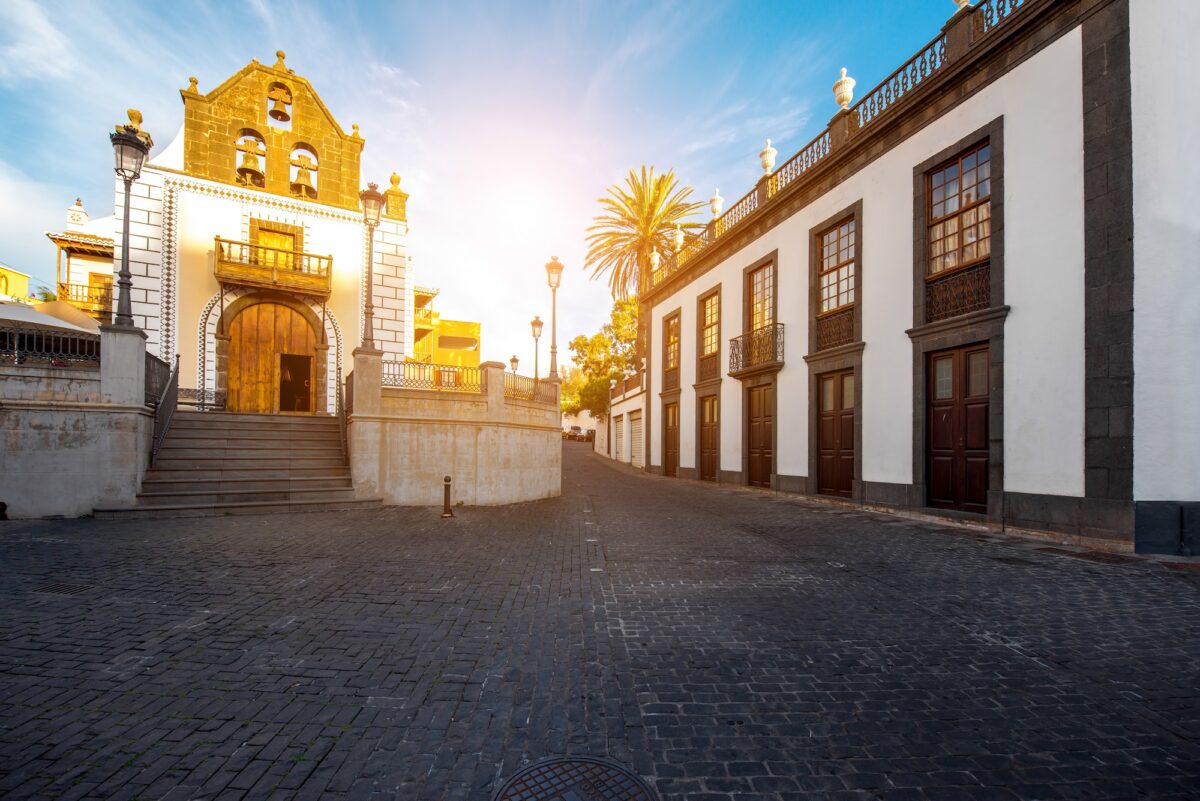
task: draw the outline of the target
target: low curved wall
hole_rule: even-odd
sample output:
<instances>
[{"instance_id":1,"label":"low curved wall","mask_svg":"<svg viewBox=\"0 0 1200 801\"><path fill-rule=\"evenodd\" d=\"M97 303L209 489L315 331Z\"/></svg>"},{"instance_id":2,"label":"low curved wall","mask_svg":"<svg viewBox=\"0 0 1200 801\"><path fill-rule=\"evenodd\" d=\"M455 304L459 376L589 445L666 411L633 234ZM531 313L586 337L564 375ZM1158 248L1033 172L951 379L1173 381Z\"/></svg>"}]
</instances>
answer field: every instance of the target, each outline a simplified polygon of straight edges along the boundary
<instances>
[{"instance_id":1,"label":"low curved wall","mask_svg":"<svg viewBox=\"0 0 1200 801\"><path fill-rule=\"evenodd\" d=\"M354 484L359 497L382 497L385 503L399 505L442 505L444 475L452 476L452 504L497 505L557 497L561 491L561 431L558 405L503 397L503 369L497 362L483 366L485 390L479 393L382 388L371 377L372 366L356 355L354 382L354 409L349 417L348 438Z\"/></svg>"}]
</instances>

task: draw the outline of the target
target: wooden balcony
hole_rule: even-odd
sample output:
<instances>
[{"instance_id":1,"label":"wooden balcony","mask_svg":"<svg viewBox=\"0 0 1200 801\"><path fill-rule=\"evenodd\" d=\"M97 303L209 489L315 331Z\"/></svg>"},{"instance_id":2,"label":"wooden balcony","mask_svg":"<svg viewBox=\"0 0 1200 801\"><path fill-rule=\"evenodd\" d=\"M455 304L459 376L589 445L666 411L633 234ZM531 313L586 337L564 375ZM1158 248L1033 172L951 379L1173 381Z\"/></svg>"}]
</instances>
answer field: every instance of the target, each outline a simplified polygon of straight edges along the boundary
<instances>
[{"instance_id":1,"label":"wooden balcony","mask_svg":"<svg viewBox=\"0 0 1200 801\"><path fill-rule=\"evenodd\" d=\"M729 375L736 378L743 378L765 373L776 372L784 366L784 325L780 323L768 325L730 340L730 350Z\"/></svg>"},{"instance_id":2,"label":"wooden balcony","mask_svg":"<svg viewBox=\"0 0 1200 801\"><path fill-rule=\"evenodd\" d=\"M331 291L332 256L323 256L302 252L285 250L252 243L227 240L215 237L216 265L215 276L220 283L234 285L245 285L293 292L327 298Z\"/></svg>"},{"instance_id":3,"label":"wooden balcony","mask_svg":"<svg viewBox=\"0 0 1200 801\"><path fill-rule=\"evenodd\" d=\"M83 284L59 283L57 287L57 298L67 302L103 322L110 322L112 315L112 288Z\"/></svg>"}]
</instances>

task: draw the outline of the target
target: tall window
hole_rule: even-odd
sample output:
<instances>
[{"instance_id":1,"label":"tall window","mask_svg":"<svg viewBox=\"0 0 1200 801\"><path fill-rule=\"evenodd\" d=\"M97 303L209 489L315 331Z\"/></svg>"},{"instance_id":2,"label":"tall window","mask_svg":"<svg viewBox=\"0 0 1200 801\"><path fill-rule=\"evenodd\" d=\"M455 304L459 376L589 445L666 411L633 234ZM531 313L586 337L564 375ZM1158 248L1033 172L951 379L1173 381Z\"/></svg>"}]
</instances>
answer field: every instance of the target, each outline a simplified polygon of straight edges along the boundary
<instances>
[{"instance_id":1,"label":"tall window","mask_svg":"<svg viewBox=\"0 0 1200 801\"><path fill-rule=\"evenodd\" d=\"M774 324L774 266L771 262L751 272L749 278L750 310L750 330L755 331Z\"/></svg>"},{"instance_id":2,"label":"tall window","mask_svg":"<svg viewBox=\"0 0 1200 801\"><path fill-rule=\"evenodd\" d=\"M928 198L929 251L926 275L931 277L986 261L990 257L991 211L991 197L990 145L986 143L970 150L928 175Z\"/></svg>"},{"instance_id":3,"label":"tall window","mask_svg":"<svg viewBox=\"0 0 1200 801\"><path fill-rule=\"evenodd\" d=\"M820 312L825 313L853 305L855 301L856 285L855 265L856 255L856 220L852 218L832 227L821 235L821 264L819 276L820 298Z\"/></svg>"},{"instance_id":4,"label":"tall window","mask_svg":"<svg viewBox=\"0 0 1200 801\"><path fill-rule=\"evenodd\" d=\"M680 315L674 315L666 321L666 334L664 343L665 351L665 357L664 361L666 369L670 370L679 368L680 348Z\"/></svg>"},{"instance_id":5,"label":"tall window","mask_svg":"<svg viewBox=\"0 0 1200 801\"><path fill-rule=\"evenodd\" d=\"M701 357L716 355L719 349L720 309L719 294L715 292L701 299L700 318L701 322L700 339L700 353Z\"/></svg>"}]
</instances>

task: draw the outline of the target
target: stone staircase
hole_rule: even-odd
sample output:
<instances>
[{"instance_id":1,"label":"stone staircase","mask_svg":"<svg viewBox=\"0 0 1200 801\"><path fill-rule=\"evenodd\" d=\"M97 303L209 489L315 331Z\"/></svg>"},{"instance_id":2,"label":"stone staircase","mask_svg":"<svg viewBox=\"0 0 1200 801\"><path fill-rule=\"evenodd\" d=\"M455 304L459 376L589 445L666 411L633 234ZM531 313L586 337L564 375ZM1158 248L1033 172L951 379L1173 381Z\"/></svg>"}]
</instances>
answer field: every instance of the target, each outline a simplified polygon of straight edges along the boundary
<instances>
[{"instance_id":1,"label":"stone staircase","mask_svg":"<svg viewBox=\"0 0 1200 801\"><path fill-rule=\"evenodd\" d=\"M356 499L336 417L322 416L293 416L177 411L153 466L147 471L135 506L95 508L96 518L190 517L215 515L337 510L379 506L380 498Z\"/></svg>"}]
</instances>

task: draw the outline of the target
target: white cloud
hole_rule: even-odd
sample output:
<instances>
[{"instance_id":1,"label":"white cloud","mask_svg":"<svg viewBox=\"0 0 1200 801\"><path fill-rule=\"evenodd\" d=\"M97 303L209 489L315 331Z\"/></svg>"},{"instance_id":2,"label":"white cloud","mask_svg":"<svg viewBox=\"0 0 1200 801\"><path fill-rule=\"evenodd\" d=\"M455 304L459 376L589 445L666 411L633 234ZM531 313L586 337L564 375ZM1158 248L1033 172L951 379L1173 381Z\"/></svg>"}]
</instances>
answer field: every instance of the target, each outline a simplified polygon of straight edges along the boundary
<instances>
[{"instance_id":1,"label":"white cloud","mask_svg":"<svg viewBox=\"0 0 1200 801\"><path fill-rule=\"evenodd\" d=\"M8 0L0 5L0 32L4 32L0 45L0 81L8 82L26 78L38 79L67 77L77 69L77 63L67 37L52 24L42 7L29 0Z\"/></svg>"}]
</instances>

